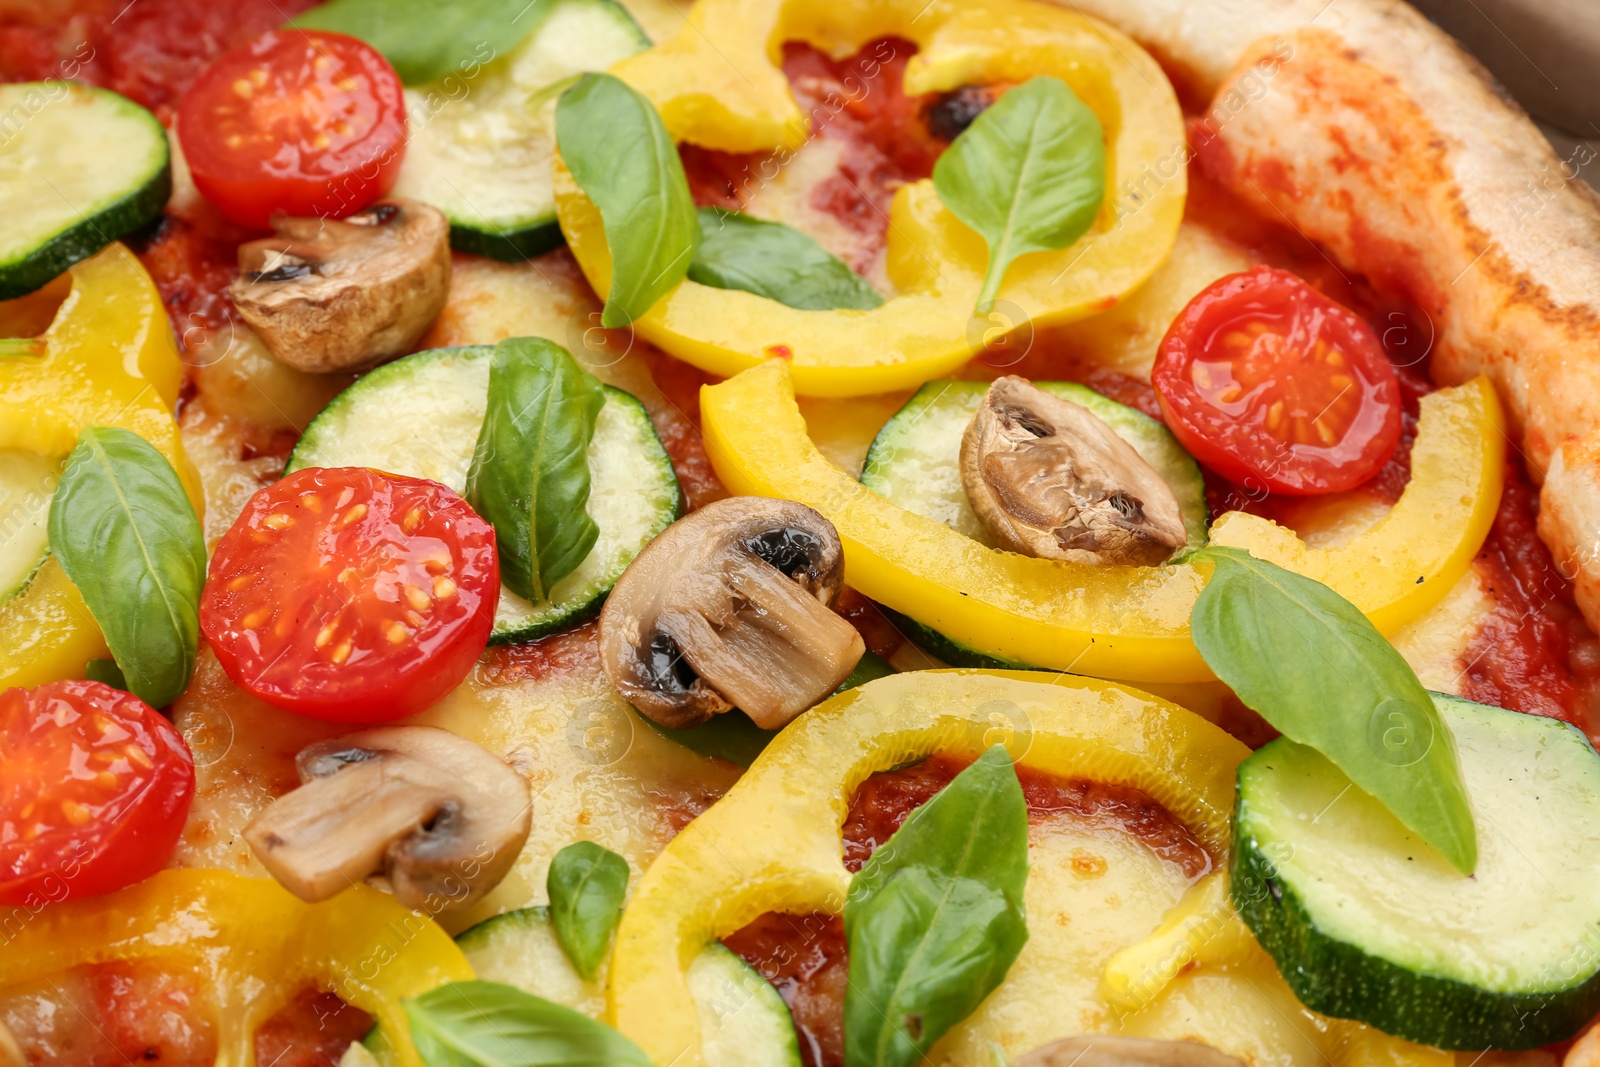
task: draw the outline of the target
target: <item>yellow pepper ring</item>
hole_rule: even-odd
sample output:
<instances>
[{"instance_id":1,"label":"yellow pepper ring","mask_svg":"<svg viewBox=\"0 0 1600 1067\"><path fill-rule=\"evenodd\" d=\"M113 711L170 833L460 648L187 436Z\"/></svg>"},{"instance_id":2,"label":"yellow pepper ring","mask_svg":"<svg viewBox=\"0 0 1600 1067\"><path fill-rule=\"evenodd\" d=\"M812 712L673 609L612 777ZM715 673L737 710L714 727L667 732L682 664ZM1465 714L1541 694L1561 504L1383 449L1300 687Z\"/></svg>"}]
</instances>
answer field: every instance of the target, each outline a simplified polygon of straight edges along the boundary
<instances>
[{"instance_id":1,"label":"yellow pepper ring","mask_svg":"<svg viewBox=\"0 0 1600 1067\"><path fill-rule=\"evenodd\" d=\"M1191 682L1212 680L1189 635L1189 615L1204 581L1200 570L1185 564L1146 568L1107 567L1043 560L991 549L941 524L889 503L830 464L813 446L798 408L787 364L774 361L702 390L701 405L707 450L722 481L735 493L786 498L814 507L835 524L843 542L849 583L862 593L972 649L1003 659L1102 677L1151 682ZM1465 571L1491 524L1499 500L1503 461L1503 418L1492 388L1481 378L1424 397L1410 482L1387 518L1367 534L1337 549L1309 549L1291 532L1259 519L1230 512L1215 524L1213 541L1241 547L1324 581L1391 633L1438 602Z\"/></svg>"},{"instance_id":2,"label":"yellow pepper ring","mask_svg":"<svg viewBox=\"0 0 1600 1067\"><path fill-rule=\"evenodd\" d=\"M7 984L39 981L87 964L132 960L168 961L199 978L215 1004L219 1063L243 1067L254 1062L255 1029L301 990L314 985L373 1015L385 1033L401 1067L421 1067L400 1002L452 980L473 978L473 971L458 947L432 919L399 905L392 896L359 884L318 905L299 901L271 879L249 878L217 870L165 870L141 883L111 894L50 905L34 916L16 918L20 927L5 945L3 979Z\"/></svg>"},{"instance_id":3,"label":"yellow pepper ring","mask_svg":"<svg viewBox=\"0 0 1600 1067\"><path fill-rule=\"evenodd\" d=\"M976 83L1018 82L1043 73L1060 77L1100 116L1108 141L1108 194L1094 229L1066 250L1023 255L1010 266L990 316L976 320L973 311L988 256L984 240L945 208L927 179L905 186L893 198L888 229L887 272L898 293L874 310L798 310L756 295L684 282L634 323L642 336L677 357L718 375L732 375L784 350L792 354L797 392L810 396L856 396L909 388L949 372L1009 330L1073 320L1107 308L1144 281L1166 257L1176 238L1186 194L1186 145L1180 107L1156 61L1130 39L1098 21L1053 6L1017 0L892 0L871 5L841 5L802 0L699 0L678 35L612 69L651 99L676 139L732 152L791 151L807 138L807 124L778 65L784 41L802 40L840 57L875 39L892 35L913 39L920 49L905 68L905 92L918 95ZM600 215L558 159L555 168L556 211L569 246L591 284L603 296L608 292L611 266Z\"/></svg>"},{"instance_id":4,"label":"yellow pepper ring","mask_svg":"<svg viewBox=\"0 0 1600 1067\"><path fill-rule=\"evenodd\" d=\"M610 970L609 1001L613 1022L657 1063L691 1067L702 1063L694 1004L684 972L706 942L732 933L765 912L841 911L851 877L842 863L841 827L853 792L870 774L941 752L977 753L993 743L1005 743L1018 762L1045 773L1133 786L1153 797L1182 821L1219 860L1227 855L1236 766L1249 749L1218 728L1176 705L1115 684L1090 679L999 671L931 671L887 677L833 698L808 712L778 736L726 796L688 826L651 865L623 917Z\"/></svg>"}]
</instances>

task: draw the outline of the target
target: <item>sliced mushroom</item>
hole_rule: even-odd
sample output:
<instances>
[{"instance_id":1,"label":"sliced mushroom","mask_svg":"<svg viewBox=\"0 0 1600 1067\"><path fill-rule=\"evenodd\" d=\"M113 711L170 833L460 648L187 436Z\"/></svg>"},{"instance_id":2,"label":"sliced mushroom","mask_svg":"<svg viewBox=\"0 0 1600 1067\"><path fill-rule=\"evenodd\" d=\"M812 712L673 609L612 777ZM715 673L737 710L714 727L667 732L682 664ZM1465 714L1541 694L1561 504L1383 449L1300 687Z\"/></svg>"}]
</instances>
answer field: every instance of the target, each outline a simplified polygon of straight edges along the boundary
<instances>
[{"instance_id":1,"label":"sliced mushroom","mask_svg":"<svg viewBox=\"0 0 1600 1067\"><path fill-rule=\"evenodd\" d=\"M414 201L396 200L376 204L341 220L277 216L273 221L275 236L242 244L237 252L240 274L228 290L236 307L277 359L306 372L362 370L410 351L444 306L451 277L448 222L438 210Z\"/></svg>"},{"instance_id":2,"label":"sliced mushroom","mask_svg":"<svg viewBox=\"0 0 1600 1067\"><path fill-rule=\"evenodd\" d=\"M302 900L319 902L366 878L385 875L396 897L407 906L433 913L472 902L499 883L519 855L531 827L531 803L527 782L497 757L472 742L441 728L399 725L363 731L308 746L295 759L302 786L279 798L245 828L244 838L273 877Z\"/></svg>"},{"instance_id":3,"label":"sliced mushroom","mask_svg":"<svg viewBox=\"0 0 1600 1067\"><path fill-rule=\"evenodd\" d=\"M631 563L608 597L598 625L602 664L613 685L644 714L669 729L694 726L736 706L764 729L777 729L839 687L865 652L860 634L829 607L843 585L843 557L837 531L818 512L794 502L738 496L708 505L667 528Z\"/></svg>"},{"instance_id":4,"label":"sliced mushroom","mask_svg":"<svg viewBox=\"0 0 1600 1067\"><path fill-rule=\"evenodd\" d=\"M1242 1061L1207 1046L1190 1041L1168 1041L1104 1035L1083 1035L1060 1040L1036 1049L1016 1061L1013 1067L1245 1067Z\"/></svg>"},{"instance_id":5,"label":"sliced mushroom","mask_svg":"<svg viewBox=\"0 0 1600 1067\"><path fill-rule=\"evenodd\" d=\"M1100 564L1153 565L1161 562L1188 541L1180 510L1171 488L1130 445L1087 408L1039 389L1023 378L1008 375L993 382L963 437L960 453L961 479L976 515L1003 548L1037 557Z\"/></svg>"}]
</instances>

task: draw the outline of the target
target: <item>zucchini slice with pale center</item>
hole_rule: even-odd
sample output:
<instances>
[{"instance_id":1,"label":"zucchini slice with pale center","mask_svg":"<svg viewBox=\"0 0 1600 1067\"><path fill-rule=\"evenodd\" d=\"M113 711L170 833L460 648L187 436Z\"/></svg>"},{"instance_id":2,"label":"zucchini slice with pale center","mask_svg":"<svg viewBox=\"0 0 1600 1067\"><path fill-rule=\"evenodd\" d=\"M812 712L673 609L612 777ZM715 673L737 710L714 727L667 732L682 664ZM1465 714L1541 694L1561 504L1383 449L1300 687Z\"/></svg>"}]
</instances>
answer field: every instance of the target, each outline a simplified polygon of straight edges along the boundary
<instances>
[{"instance_id":1,"label":"zucchini slice with pale center","mask_svg":"<svg viewBox=\"0 0 1600 1067\"><path fill-rule=\"evenodd\" d=\"M0 85L0 299L13 299L38 289L71 266L160 215L171 193L169 144L164 129L152 113L116 93L71 82L53 81Z\"/></svg>"},{"instance_id":2,"label":"zucchini slice with pale center","mask_svg":"<svg viewBox=\"0 0 1600 1067\"><path fill-rule=\"evenodd\" d=\"M16 450L0 450L0 605L24 589L48 555L47 523L50 504L61 465L33 452Z\"/></svg>"},{"instance_id":3,"label":"zucchini slice with pale center","mask_svg":"<svg viewBox=\"0 0 1600 1067\"><path fill-rule=\"evenodd\" d=\"M1375 717L1370 732L1375 750L1419 759L1427 744L1454 744L1478 831L1479 859L1473 876L1464 876L1314 750L1283 739L1272 741L1239 766L1231 888L1235 906L1301 1001L1315 1012L1360 1020L1398 1037L1451 1050L1531 1049L1571 1037L1600 1010L1600 757L1580 731L1564 722L1434 695L1450 737L1411 736L1412 722Z\"/></svg>"},{"instance_id":4,"label":"zucchini slice with pale center","mask_svg":"<svg viewBox=\"0 0 1600 1067\"><path fill-rule=\"evenodd\" d=\"M289 460L286 474L307 467L363 466L436 481L463 492L486 406L492 346L426 350L381 366L339 394L307 428ZM554 585L547 600L535 605L502 587L491 644L527 641L563 630L596 613L615 582L640 549L676 519L682 504L681 492L670 461L641 402L609 385L588 452L592 488L586 510L600 530L595 546L574 571Z\"/></svg>"},{"instance_id":5,"label":"zucchini slice with pale center","mask_svg":"<svg viewBox=\"0 0 1600 1067\"><path fill-rule=\"evenodd\" d=\"M990 384L982 381L936 380L925 383L881 429L868 450L860 480L864 486L901 507L941 523L991 548L996 544L971 507L961 481L959 456L963 436ZM1208 514L1203 477L1196 462L1160 422L1077 383L1037 381L1034 386L1087 408L1134 448L1172 489L1181 511L1190 550L1204 546L1208 538ZM890 611L891 618L912 641L944 662L963 667L1009 669L1029 667L979 653L901 614Z\"/></svg>"},{"instance_id":6,"label":"zucchini slice with pale center","mask_svg":"<svg viewBox=\"0 0 1600 1067\"><path fill-rule=\"evenodd\" d=\"M465 71L449 74L434 84L406 90L410 127L406 155L392 195L421 200L439 209L450 220L452 246L460 250L517 263L561 245L562 237L555 216L552 182L555 101L564 81L581 72L603 70L619 60L649 47L651 43L629 13L613 0L559 0L530 35L506 55L485 64L470 78Z\"/></svg>"}]
</instances>

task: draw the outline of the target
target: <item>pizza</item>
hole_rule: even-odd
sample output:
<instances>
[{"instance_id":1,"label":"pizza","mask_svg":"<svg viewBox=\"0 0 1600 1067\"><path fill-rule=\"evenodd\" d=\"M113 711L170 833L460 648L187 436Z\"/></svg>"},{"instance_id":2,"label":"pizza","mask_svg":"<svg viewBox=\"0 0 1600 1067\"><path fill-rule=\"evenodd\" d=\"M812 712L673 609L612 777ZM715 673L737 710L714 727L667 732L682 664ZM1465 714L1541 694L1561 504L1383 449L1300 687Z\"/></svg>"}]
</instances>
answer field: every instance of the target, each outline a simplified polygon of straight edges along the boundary
<instances>
[{"instance_id":1,"label":"pizza","mask_svg":"<svg viewBox=\"0 0 1600 1067\"><path fill-rule=\"evenodd\" d=\"M1562 159L1462 48L1399 0L533 0L232 0L56 0L0 5L0 970L0 1064L852 1066L1600 1065L1600 205L1581 179L1587 148Z\"/></svg>"}]
</instances>

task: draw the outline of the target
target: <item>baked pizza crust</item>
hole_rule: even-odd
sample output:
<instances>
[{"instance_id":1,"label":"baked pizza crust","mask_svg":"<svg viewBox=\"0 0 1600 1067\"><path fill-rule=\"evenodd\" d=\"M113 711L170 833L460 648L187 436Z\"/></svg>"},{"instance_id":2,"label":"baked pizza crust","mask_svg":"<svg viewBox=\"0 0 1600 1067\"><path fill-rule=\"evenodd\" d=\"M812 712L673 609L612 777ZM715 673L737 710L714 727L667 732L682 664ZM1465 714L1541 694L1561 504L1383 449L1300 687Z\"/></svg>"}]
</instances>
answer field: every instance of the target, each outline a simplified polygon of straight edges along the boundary
<instances>
[{"instance_id":1,"label":"baked pizza crust","mask_svg":"<svg viewBox=\"0 0 1600 1067\"><path fill-rule=\"evenodd\" d=\"M1563 161L1522 111L1454 40L1398 0L1060 0L1123 29L1168 63L1185 85L1207 101L1212 140L1199 147L1209 170L1270 217L1275 214L1383 288L1408 294L1432 319L1432 375L1445 385L1488 374L1507 406L1515 443L1542 489L1539 528L1592 627L1600 628L1600 199L1575 173L1594 156L1585 145Z\"/></svg>"}]
</instances>

